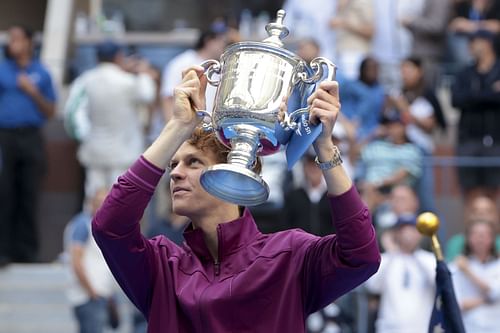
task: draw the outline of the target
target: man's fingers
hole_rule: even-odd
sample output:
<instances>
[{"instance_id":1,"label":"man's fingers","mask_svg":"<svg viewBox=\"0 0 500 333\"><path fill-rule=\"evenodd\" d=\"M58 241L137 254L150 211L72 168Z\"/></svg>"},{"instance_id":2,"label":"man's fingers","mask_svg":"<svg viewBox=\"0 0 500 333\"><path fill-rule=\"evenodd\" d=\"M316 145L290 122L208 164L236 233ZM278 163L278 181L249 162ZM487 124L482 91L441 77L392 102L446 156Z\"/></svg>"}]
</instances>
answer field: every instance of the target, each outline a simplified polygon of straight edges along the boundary
<instances>
[{"instance_id":1,"label":"man's fingers","mask_svg":"<svg viewBox=\"0 0 500 333\"><path fill-rule=\"evenodd\" d=\"M322 81L319 86L319 88L324 90L328 92L331 95L335 97L338 97L339 90L339 86L337 81Z\"/></svg>"},{"instance_id":2,"label":"man's fingers","mask_svg":"<svg viewBox=\"0 0 500 333\"><path fill-rule=\"evenodd\" d=\"M202 67L197 65L193 65L182 71L182 77L183 79L188 76L192 77L195 76L199 78L204 75L205 69Z\"/></svg>"}]
</instances>

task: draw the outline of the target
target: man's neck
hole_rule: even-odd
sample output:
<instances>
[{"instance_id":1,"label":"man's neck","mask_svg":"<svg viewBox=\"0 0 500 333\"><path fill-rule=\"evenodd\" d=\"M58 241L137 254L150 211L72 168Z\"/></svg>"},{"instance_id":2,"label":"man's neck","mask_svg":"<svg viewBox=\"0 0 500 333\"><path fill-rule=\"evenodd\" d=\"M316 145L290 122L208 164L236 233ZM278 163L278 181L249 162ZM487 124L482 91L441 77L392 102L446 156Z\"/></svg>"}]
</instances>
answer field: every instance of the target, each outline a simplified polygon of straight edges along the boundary
<instances>
[{"instance_id":1,"label":"man's neck","mask_svg":"<svg viewBox=\"0 0 500 333\"><path fill-rule=\"evenodd\" d=\"M26 67L30 64L31 60L31 56L29 55L23 55L25 56L20 56L15 59L16 64L21 68L25 68Z\"/></svg>"},{"instance_id":2,"label":"man's neck","mask_svg":"<svg viewBox=\"0 0 500 333\"><path fill-rule=\"evenodd\" d=\"M230 204L226 205L221 205L216 208L216 210L202 216L191 218L194 227L202 230L204 235L205 242L212 256L217 263L218 259L218 239L217 228L219 224L231 221L236 219L240 217L239 212L238 206Z\"/></svg>"}]
</instances>

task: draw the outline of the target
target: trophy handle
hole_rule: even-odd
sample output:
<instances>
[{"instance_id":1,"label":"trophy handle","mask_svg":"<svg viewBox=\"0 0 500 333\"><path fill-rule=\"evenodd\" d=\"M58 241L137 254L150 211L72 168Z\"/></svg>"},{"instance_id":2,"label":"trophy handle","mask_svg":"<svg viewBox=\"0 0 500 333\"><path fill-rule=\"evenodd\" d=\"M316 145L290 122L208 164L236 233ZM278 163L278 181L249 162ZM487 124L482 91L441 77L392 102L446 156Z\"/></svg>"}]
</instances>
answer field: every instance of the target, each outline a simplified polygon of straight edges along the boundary
<instances>
[{"instance_id":1,"label":"trophy handle","mask_svg":"<svg viewBox=\"0 0 500 333\"><path fill-rule=\"evenodd\" d=\"M221 68L220 62L216 60L211 59L203 62L203 63L199 65L205 69L205 74L207 77L208 82L213 86L217 87L219 85L220 81L221 80L215 80L211 77L215 74L220 74Z\"/></svg>"},{"instance_id":2,"label":"trophy handle","mask_svg":"<svg viewBox=\"0 0 500 333\"><path fill-rule=\"evenodd\" d=\"M305 71L297 74L298 79L303 82L307 84L314 84L318 83L322 81L331 81L335 79L336 75L336 66L329 60L323 57L318 57L313 59L310 63L310 65L314 72L311 77L307 77L307 73ZM296 110L288 114L285 114L283 121L279 124L286 130L295 130L298 128L298 124L299 120L303 114L308 114L310 110L310 107L304 107ZM327 72L325 77L325 72L324 67L326 67Z\"/></svg>"},{"instance_id":3,"label":"trophy handle","mask_svg":"<svg viewBox=\"0 0 500 333\"><path fill-rule=\"evenodd\" d=\"M302 81L307 84L314 84L326 80L330 81L335 80L336 74L336 66L329 60L323 57L318 57L313 59L310 63L311 68L314 70L314 74L308 78L306 72L299 73L298 78ZM327 75L324 77L324 66L327 70Z\"/></svg>"}]
</instances>

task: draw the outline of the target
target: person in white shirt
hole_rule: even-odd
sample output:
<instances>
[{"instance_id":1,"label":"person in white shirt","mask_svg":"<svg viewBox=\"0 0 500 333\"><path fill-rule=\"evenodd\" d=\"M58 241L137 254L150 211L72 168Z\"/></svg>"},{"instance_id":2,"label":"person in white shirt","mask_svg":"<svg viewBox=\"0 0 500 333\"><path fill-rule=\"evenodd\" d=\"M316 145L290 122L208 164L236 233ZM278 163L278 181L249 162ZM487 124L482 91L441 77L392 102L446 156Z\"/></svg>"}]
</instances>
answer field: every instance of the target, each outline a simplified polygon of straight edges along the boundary
<instances>
[{"instance_id":1,"label":"person in white shirt","mask_svg":"<svg viewBox=\"0 0 500 333\"><path fill-rule=\"evenodd\" d=\"M168 62L163 71L161 87L161 93L163 100L163 108L165 121L169 121L173 106L173 100L174 88L181 83L182 75L182 71L192 65L200 65L203 61L211 59L218 61L227 43L227 29L224 27L214 26L210 29L201 33L193 49L189 49L178 55ZM206 111L211 112L214 104L216 88L208 84L206 92Z\"/></svg>"},{"instance_id":2,"label":"person in white shirt","mask_svg":"<svg viewBox=\"0 0 500 333\"><path fill-rule=\"evenodd\" d=\"M416 217L407 215L400 217L394 227L394 237L398 248L394 251L383 253L380 270L365 283L367 290L371 293L380 295L380 302L376 324L376 333L418 333L427 332L435 295L435 275L436 261L433 254L418 248L422 237L416 229Z\"/></svg>"},{"instance_id":3,"label":"person in white shirt","mask_svg":"<svg viewBox=\"0 0 500 333\"><path fill-rule=\"evenodd\" d=\"M466 235L466 243L464 255L457 257L450 266L456 297L462 312L463 320L466 332L473 333L485 333L498 332L500 328L500 262L495 247L495 238L496 232L494 224L481 220L476 220L467 228Z\"/></svg>"},{"instance_id":4,"label":"person in white shirt","mask_svg":"<svg viewBox=\"0 0 500 333\"><path fill-rule=\"evenodd\" d=\"M137 62L133 68L126 68L127 62L120 46L112 41L105 41L97 46L97 55L99 63L96 67L82 74L72 85L65 107L65 115L68 119L72 119L72 115L76 114L76 110L81 110L81 130L78 137L80 144L77 155L79 161L85 169L85 197L92 198L98 188L109 188L116 180L118 176L125 172L131 163L136 160L144 149L144 128L139 116L139 106L152 103L155 97L155 84L149 73L149 66L145 61Z\"/></svg>"},{"instance_id":5,"label":"person in white shirt","mask_svg":"<svg viewBox=\"0 0 500 333\"><path fill-rule=\"evenodd\" d=\"M298 39L311 38L315 40L319 43L321 55L335 62L336 47L335 32L329 25L330 19L335 16L337 8L337 0L310 0L306 1L300 0L288 0L283 3L283 8L286 12L285 24L290 28L291 37Z\"/></svg>"}]
</instances>

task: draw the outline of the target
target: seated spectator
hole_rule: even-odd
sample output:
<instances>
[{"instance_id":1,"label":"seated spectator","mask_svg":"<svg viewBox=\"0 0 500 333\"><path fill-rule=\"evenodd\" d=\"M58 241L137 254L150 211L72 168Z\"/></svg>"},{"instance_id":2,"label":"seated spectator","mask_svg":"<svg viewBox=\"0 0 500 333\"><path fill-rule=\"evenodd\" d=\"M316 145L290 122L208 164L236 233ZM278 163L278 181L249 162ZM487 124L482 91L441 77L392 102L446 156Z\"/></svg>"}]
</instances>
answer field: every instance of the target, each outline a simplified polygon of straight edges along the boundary
<instances>
[{"instance_id":1,"label":"seated spectator","mask_svg":"<svg viewBox=\"0 0 500 333\"><path fill-rule=\"evenodd\" d=\"M465 218L464 221L466 229L475 221L483 221L494 224L498 227L500 223L499 214L496 204L491 198L484 196L480 196L473 199L471 202L466 205L466 209L464 213ZM452 236L446 244L446 259L451 262L454 258L463 252L465 247L465 236L463 232ZM496 247L500 252L500 236L497 236L496 241Z\"/></svg>"},{"instance_id":2,"label":"seated spectator","mask_svg":"<svg viewBox=\"0 0 500 333\"><path fill-rule=\"evenodd\" d=\"M439 102L436 96L432 90L426 88L425 84L423 67L421 59L416 58L406 58L402 63L401 70L401 74L403 85L401 94L390 96L391 102L401 114L406 124L406 132L408 139L420 148L425 158L424 164L422 170L422 174L417 183L417 190L422 208L424 211L435 211L434 196L434 186L433 167L430 160L432 156L435 146L433 135L438 128L445 129L446 125L445 119Z\"/></svg>"},{"instance_id":3,"label":"seated spectator","mask_svg":"<svg viewBox=\"0 0 500 333\"><path fill-rule=\"evenodd\" d=\"M422 168L422 154L419 148L414 144L409 141L406 135L406 128L399 112L393 110L383 117L384 130L386 131L386 136L381 139L372 142L368 144L362 149L358 165L358 184L362 192L365 201L370 209L373 209L376 203L375 199L380 192L388 194L393 186L400 184L407 184L414 187L421 174Z\"/></svg>"},{"instance_id":4,"label":"seated spectator","mask_svg":"<svg viewBox=\"0 0 500 333\"><path fill-rule=\"evenodd\" d=\"M358 140L363 141L370 140L374 135L379 123L384 101L384 88L378 83L379 69L378 62L373 58L367 57L361 61L359 69L359 78L356 80L348 80L341 82L342 88L340 91L343 110L343 114L353 123L356 129L356 136Z\"/></svg>"},{"instance_id":5,"label":"seated spectator","mask_svg":"<svg viewBox=\"0 0 500 333\"><path fill-rule=\"evenodd\" d=\"M451 267L453 282L457 300L462 312L462 316L465 328L467 332L478 333L486 333L497 332L500 326L500 262L495 246L496 226L488 222L478 220L469 225L466 232L466 245L464 251L464 255L457 257Z\"/></svg>"},{"instance_id":6,"label":"seated spectator","mask_svg":"<svg viewBox=\"0 0 500 333\"><path fill-rule=\"evenodd\" d=\"M379 243L383 251L389 251L395 250L397 246L394 241L394 229L393 227L397 222L399 218L416 217L420 209L419 200L415 191L411 186L405 184L401 184L393 187L388 195L381 197L381 203L374 208L373 216L379 242Z\"/></svg>"}]
</instances>

